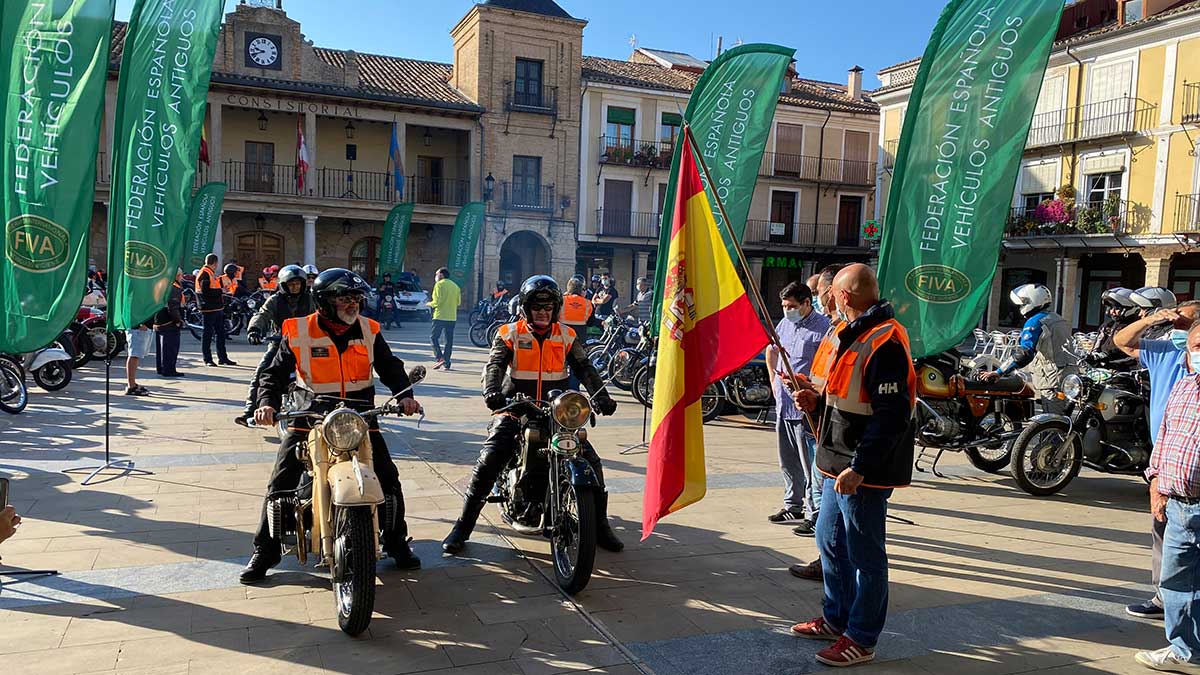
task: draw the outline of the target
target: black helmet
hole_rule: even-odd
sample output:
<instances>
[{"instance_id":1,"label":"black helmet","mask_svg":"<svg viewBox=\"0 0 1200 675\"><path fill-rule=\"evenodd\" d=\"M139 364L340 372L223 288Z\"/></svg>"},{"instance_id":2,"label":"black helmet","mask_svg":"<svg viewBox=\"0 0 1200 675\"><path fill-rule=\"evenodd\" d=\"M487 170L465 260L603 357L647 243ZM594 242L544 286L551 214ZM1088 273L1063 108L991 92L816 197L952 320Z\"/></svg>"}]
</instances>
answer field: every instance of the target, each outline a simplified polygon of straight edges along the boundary
<instances>
[{"instance_id":1,"label":"black helmet","mask_svg":"<svg viewBox=\"0 0 1200 675\"><path fill-rule=\"evenodd\" d=\"M224 274L231 279L234 279L237 272L238 268L235 264L230 263L223 267Z\"/></svg>"},{"instance_id":2,"label":"black helmet","mask_svg":"<svg viewBox=\"0 0 1200 675\"><path fill-rule=\"evenodd\" d=\"M356 294L363 298L370 290L369 284L359 275L349 270L342 268L330 268L319 274L313 285L312 290L319 313L328 318L337 319L336 307L332 304L335 297L352 294Z\"/></svg>"},{"instance_id":3,"label":"black helmet","mask_svg":"<svg viewBox=\"0 0 1200 675\"><path fill-rule=\"evenodd\" d=\"M286 265L279 271L278 276L279 288L288 294L287 287L288 282L294 280L298 280L305 283L302 284L302 292L306 283L306 276L304 271L299 265Z\"/></svg>"},{"instance_id":4,"label":"black helmet","mask_svg":"<svg viewBox=\"0 0 1200 675\"><path fill-rule=\"evenodd\" d=\"M527 279L521 286L519 295L520 305L526 319L532 320L532 314L530 308L532 304L551 302L554 306L551 318L551 323L557 323L563 304L563 296L556 281L548 275L536 275Z\"/></svg>"}]
</instances>

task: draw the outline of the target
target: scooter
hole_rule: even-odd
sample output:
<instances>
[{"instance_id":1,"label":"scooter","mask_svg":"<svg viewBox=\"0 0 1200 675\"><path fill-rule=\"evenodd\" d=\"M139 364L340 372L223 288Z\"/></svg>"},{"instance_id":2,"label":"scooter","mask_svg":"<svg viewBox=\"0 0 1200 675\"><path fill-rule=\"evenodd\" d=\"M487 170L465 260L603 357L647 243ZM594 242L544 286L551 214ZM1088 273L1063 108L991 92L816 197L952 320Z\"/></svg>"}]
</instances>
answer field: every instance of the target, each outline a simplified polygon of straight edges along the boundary
<instances>
[{"instance_id":1,"label":"scooter","mask_svg":"<svg viewBox=\"0 0 1200 675\"><path fill-rule=\"evenodd\" d=\"M72 356L57 341L50 345L34 352L25 353L21 355L22 365L26 371L32 375L34 381L38 386L47 391L54 391L61 390L69 384L72 378Z\"/></svg>"}]
</instances>

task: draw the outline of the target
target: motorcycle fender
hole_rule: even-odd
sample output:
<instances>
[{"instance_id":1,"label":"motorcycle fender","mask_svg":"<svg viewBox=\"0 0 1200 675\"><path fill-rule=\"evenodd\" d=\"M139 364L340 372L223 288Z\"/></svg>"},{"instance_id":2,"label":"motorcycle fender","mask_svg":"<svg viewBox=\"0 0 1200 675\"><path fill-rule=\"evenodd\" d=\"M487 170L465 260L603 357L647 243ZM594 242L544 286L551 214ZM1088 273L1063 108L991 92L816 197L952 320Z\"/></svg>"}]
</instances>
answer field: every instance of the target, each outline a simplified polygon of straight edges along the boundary
<instances>
[{"instance_id":1,"label":"motorcycle fender","mask_svg":"<svg viewBox=\"0 0 1200 675\"><path fill-rule=\"evenodd\" d=\"M377 477L372 469L364 464L360 464L363 490L360 492L358 479L352 462L341 462L330 467L326 475L330 486L332 503L339 507L381 504L384 500L384 493Z\"/></svg>"},{"instance_id":2,"label":"motorcycle fender","mask_svg":"<svg viewBox=\"0 0 1200 675\"><path fill-rule=\"evenodd\" d=\"M1066 424L1069 428L1072 426L1071 419L1064 415L1052 413L1043 413L1033 417L1026 421L1025 426L1044 423L1052 421L1058 421Z\"/></svg>"},{"instance_id":3,"label":"motorcycle fender","mask_svg":"<svg viewBox=\"0 0 1200 675\"><path fill-rule=\"evenodd\" d=\"M57 361L70 361L71 358L64 350L56 348L42 349L35 357L32 364L28 370L36 370L50 363Z\"/></svg>"},{"instance_id":4,"label":"motorcycle fender","mask_svg":"<svg viewBox=\"0 0 1200 675\"><path fill-rule=\"evenodd\" d=\"M571 459L566 462L566 466L568 470L570 483L575 486L600 487L600 482L595 472L587 461L581 458L577 457Z\"/></svg>"}]
</instances>

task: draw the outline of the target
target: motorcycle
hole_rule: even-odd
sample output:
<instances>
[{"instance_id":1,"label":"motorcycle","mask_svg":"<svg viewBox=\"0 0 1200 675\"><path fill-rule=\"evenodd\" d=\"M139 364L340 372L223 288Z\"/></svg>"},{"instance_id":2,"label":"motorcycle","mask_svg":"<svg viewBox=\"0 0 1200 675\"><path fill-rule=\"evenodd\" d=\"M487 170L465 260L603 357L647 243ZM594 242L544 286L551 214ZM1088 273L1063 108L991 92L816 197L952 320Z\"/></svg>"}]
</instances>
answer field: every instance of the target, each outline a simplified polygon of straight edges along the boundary
<instances>
[{"instance_id":1,"label":"motorcycle","mask_svg":"<svg viewBox=\"0 0 1200 675\"><path fill-rule=\"evenodd\" d=\"M608 372L611 359L622 349L636 346L641 342L642 336L639 332L637 323L622 319L614 314L604 319L603 324L605 332L600 341L586 348L587 356L597 371L603 375Z\"/></svg>"},{"instance_id":2,"label":"motorcycle","mask_svg":"<svg viewBox=\"0 0 1200 675\"><path fill-rule=\"evenodd\" d=\"M596 493L602 489L592 467L580 454L587 438L586 423L594 421L590 400L582 393L569 390L562 392L551 392L549 402L518 395L496 413L510 411L521 416L521 432L518 436L519 450L499 477L489 502L500 503L504 520L519 532L540 534L550 540L556 584L565 592L574 596L589 584L594 565L597 532Z\"/></svg>"},{"instance_id":3,"label":"motorcycle","mask_svg":"<svg viewBox=\"0 0 1200 675\"><path fill-rule=\"evenodd\" d=\"M105 360L115 360L125 349L127 345L126 337L123 331L108 332L104 311L94 306L83 305L77 312L75 319L79 329L75 333L78 341L87 341L91 344L90 352L93 356L100 355Z\"/></svg>"},{"instance_id":4,"label":"motorcycle","mask_svg":"<svg viewBox=\"0 0 1200 675\"><path fill-rule=\"evenodd\" d=\"M237 297L225 294L224 330L227 338L239 335L241 331L247 327L254 313L261 304L266 293L256 290L255 293L245 297ZM186 300L183 309L185 323L194 339L201 340L203 336L203 315L196 300Z\"/></svg>"},{"instance_id":5,"label":"motorcycle","mask_svg":"<svg viewBox=\"0 0 1200 675\"><path fill-rule=\"evenodd\" d=\"M1032 419L1014 442L1011 465L1012 475L1019 486L1031 495L1042 496L1054 494L1068 485L1084 466L1106 473L1142 475L1149 462L1152 446L1148 419L1149 383L1146 371L1120 372L1104 369L1090 369L1081 374L1068 375L1063 381L1059 398L1070 402L1065 414L1042 414Z\"/></svg>"},{"instance_id":6,"label":"motorcycle","mask_svg":"<svg viewBox=\"0 0 1200 675\"><path fill-rule=\"evenodd\" d=\"M746 413L756 413L758 422L765 422L769 411L774 410L774 398L764 357L760 355L724 378L708 386L702 394L700 399L702 419L705 424L719 417L726 404L731 405ZM635 375L631 387L634 397L647 408L653 408L655 361L650 358Z\"/></svg>"},{"instance_id":7,"label":"motorcycle","mask_svg":"<svg viewBox=\"0 0 1200 675\"><path fill-rule=\"evenodd\" d=\"M648 363L653 343L648 324L641 324L636 329L639 339L638 344L633 347L622 347L608 360L606 371L600 371L601 376L623 390L631 391L633 378L641 367Z\"/></svg>"},{"instance_id":8,"label":"motorcycle","mask_svg":"<svg viewBox=\"0 0 1200 675\"><path fill-rule=\"evenodd\" d=\"M989 473L999 473L1009 465L1013 444L1025 422L1032 417L1036 393L1026 381L1018 376L1003 377L994 382L983 382L973 375L989 367L954 350L918 359L915 364L917 376L916 408L914 412L916 443L921 447L913 466L916 470L944 477L936 468L945 451L963 452L974 467Z\"/></svg>"},{"instance_id":9,"label":"motorcycle","mask_svg":"<svg viewBox=\"0 0 1200 675\"><path fill-rule=\"evenodd\" d=\"M9 354L0 354L0 410L10 414L17 414L23 411L28 403L28 392L25 380L25 372L20 360Z\"/></svg>"},{"instance_id":10,"label":"motorcycle","mask_svg":"<svg viewBox=\"0 0 1200 675\"><path fill-rule=\"evenodd\" d=\"M306 418L314 421L305 443L297 448L297 454L304 465L305 473L298 488L272 492L266 501L269 532L297 557L303 566L313 556L318 566L327 568L334 592L339 628L353 637L366 630L372 615L375 597L376 563L381 557L380 531L388 531L399 510L396 498L385 494L373 469L373 456L369 429L373 420L384 415L400 413L398 398L412 386L395 395L381 406L364 412L345 407L345 399L331 396L316 396L314 402L336 402L342 405L325 414L304 410L276 415L278 422ZM416 367L409 374L414 385L424 378L424 367Z\"/></svg>"},{"instance_id":11,"label":"motorcycle","mask_svg":"<svg viewBox=\"0 0 1200 675\"><path fill-rule=\"evenodd\" d=\"M31 374L35 383L45 391L57 391L62 389L70 383L73 370L71 366L72 358L71 354L56 341L48 346L36 351L20 355L22 368Z\"/></svg>"}]
</instances>

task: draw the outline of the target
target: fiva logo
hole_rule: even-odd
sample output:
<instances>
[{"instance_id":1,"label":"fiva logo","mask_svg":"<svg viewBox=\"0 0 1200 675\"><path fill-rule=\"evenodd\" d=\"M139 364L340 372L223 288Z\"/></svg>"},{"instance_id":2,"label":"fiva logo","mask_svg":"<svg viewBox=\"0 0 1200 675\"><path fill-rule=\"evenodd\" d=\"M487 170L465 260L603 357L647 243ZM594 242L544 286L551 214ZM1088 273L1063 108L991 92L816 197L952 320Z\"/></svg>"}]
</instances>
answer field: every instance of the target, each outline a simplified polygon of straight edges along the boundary
<instances>
[{"instance_id":1,"label":"fiva logo","mask_svg":"<svg viewBox=\"0 0 1200 675\"><path fill-rule=\"evenodd\" d=\"M38 215L22 214L11 219L6 223L5 240L5 255L16 267L29 272L48 272L58 269L67 263L69 253L70 235L66 229L54 222Z\"/></svg>"},{"instance_id":2,"label":"fiva logo","mask_svg":"<svg viewBox=\"0 0 1200 675\"><path fill-rule=\"evenodd\" d=\"M931 303L940 304L953 303L967 296L973 286L967 275L952 267L937 264L920 265L912 270L905 276L905 285L908 291L918 298Z\"/></svg>"},{"instance_id":3,"label":"fiva logo","mask_svg":"<svg viewBox=\"0 0 1200 675\"><path fill-rule=\"evenodd\" d=\"M125 272L127 276L137 279L153 279L161 277L167 271L167 257L159 248L145 242L133 240L128 240L125 246Z\"/></svg>"}]
</instances>

